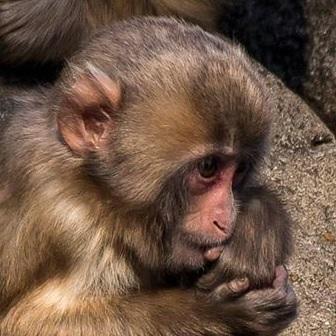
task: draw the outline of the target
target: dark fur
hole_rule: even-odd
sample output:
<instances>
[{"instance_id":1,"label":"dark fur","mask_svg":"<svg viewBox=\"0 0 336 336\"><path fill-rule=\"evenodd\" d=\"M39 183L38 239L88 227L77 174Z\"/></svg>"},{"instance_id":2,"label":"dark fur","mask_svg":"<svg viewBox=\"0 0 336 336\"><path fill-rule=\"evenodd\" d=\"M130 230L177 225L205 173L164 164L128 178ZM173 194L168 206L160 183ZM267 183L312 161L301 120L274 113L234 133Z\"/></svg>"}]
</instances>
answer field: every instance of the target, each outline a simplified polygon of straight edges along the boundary
<instances>
[{"instance_id":1,"label":"dark fur","mask_svg":"<svg viewBox=\"0 0 336 336\"><path fill-rule=\"evenodd\" d=\"M0 335L12 336L63 335L177 335L181 336L220 335L272 335L280 331L292 321L297 310L294 293L275 289L254 290L241 297L230 300L213 300L210 291L222 272L228 280L237 275L249 276L254 287L271 282L274 275L274 267L287 261L290 247L290 224L277 200L263 188L252 189L253 179L252 169L256 170L266 147L269 128L268 106L263 84L240 49L195 27L180 24L169 19L146 19L117 24L110 30L103 32L72 60L53 89L18 100L15 114L0 137L0 169L2 198L0 202ZM195 296L195 287L184 289L168 280L172 274L177 284L184 273L183 255L174 259L174 246L176 239L187 239L179 236L190 200L185 184L185 176L198 157L219 149L225 144L239 151L240 158L251 162L251 174L243 186L235 191L235 199L241 203L236 230L216 270L200 278L199 287L208 292ZM104 140L104 150L92 150L84 154L74 153L66 144L60 130L76 124L76 119L93 117L95 126L107 125L109 134ZM115 96L119 91L122 97L117 103ZM224 257L228 251L230 260Z\"/></svg>"}]
</instances>

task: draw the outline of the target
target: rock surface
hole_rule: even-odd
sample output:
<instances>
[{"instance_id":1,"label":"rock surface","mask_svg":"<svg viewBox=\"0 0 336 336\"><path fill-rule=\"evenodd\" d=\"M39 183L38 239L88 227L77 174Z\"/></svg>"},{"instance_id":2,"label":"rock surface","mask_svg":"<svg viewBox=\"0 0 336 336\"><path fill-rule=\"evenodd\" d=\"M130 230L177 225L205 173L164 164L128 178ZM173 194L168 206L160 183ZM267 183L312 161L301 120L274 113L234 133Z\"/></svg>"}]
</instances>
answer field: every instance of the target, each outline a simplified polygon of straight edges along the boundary
<instances>
[{"instance_id":1,"label":"rock surface","mask_svg":"<svg viewBox=\"0 0 336 336\"><path fill-rule=\"evenodd\" d=\"M265 177L269 184L280 194L293 218L295 225L296 249L289 268L292 281L300 301L300 314L298 320L287 330L282 334L288 336L330 336L335 335L336 327L336 278L335 274L336 258L336 146L334 137L302 100L285 88L281 82L268 74L268 84L274 96L276 107L274 112L273 145L270 157L266 162Z\"/></svg>"},{"instance_id":2,"label":"rock surface","mask_svg":"<svg viewBox=\"0 0 336 336\"><path fill-rule=\"evenodd\" d=\"M309 48L307 58L307 70L306 77L304 81L303 91L303 95L311 104L315 111L336 135L336 41L336 0L305 0L305 8L307 25L309 40Z\"/></svg>"},{"instance_id":3,"label":"rock surface","mask_svg":"<svg viewBox=\"0 0 336 336\"><path fill-rule=\"evenodd\" d=\"M275 1L253 0L236 0L229 6L224 8L222 20L219 25L219 30L225 35L243 44L250 55L270 71L283 80L286 85L297 93L309 103L317 115L336 133L336 4L336 0L287 0Z\"/></svg>"}]
</instances>

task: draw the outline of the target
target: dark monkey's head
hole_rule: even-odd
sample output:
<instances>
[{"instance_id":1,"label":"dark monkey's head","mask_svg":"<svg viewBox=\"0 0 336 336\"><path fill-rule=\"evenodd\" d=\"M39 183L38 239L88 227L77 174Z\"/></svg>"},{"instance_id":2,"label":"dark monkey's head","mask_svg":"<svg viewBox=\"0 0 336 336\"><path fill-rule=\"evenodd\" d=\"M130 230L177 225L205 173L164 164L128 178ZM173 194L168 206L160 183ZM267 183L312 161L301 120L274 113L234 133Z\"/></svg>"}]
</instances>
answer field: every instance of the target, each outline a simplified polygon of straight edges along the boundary
<instances>
[{"instance_id":1,"label":"dark monkey's head","mask_svg":"<svg viewBox=\"0 0 336 336\"><path fill-rule=\"evenodd\" d=\"M148 18L134 20L114 25L110 30L103 31L82 51L73 58L59 80L53 102L57 118L58 131L70 153L81 161L81 168L90 180L98 185L107 204L124 219L125 226L129 225L128 235L134 232L133 240L146 238L154 253L160 250L165 257L168 266L174 269L195 269L218 258L223 245L233 233L239 208L240 197L244 194L244 188L251 180L266 147L269 130L269 114L263 84L241 49L231 43L209 34L197 27L183 24L174 20ZM134 254L145 260L143 252L134 250ZM151 232L150 239L146 233Z\"/></svg>"}]
</instances>

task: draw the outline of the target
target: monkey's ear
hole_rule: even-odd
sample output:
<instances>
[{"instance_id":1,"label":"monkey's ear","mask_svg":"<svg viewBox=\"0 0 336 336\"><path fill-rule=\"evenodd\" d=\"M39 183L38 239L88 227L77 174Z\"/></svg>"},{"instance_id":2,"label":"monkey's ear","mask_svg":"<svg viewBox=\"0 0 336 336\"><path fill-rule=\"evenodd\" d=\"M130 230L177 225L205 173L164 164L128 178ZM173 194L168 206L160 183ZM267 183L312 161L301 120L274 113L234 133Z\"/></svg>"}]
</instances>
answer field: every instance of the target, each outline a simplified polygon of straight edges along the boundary
<instances>
[{"instance_id":1,"label":"monkey's ear","mask_svg":"<svg viewBox=\"0 0 336 336\"><path fill-rule=\"evenodd\" d=\"M113 129L114 123L113 116L120 104L121 100L121 90L120 85L103 72L89 64L85 73L82 72L76 79L73 84L63 95L61 106L57 119L58 127L60 133L71 150L80 155L84 155L90 152L95 151L102 147L107 141L109 135Z\"/></svg>"}]
</instances>

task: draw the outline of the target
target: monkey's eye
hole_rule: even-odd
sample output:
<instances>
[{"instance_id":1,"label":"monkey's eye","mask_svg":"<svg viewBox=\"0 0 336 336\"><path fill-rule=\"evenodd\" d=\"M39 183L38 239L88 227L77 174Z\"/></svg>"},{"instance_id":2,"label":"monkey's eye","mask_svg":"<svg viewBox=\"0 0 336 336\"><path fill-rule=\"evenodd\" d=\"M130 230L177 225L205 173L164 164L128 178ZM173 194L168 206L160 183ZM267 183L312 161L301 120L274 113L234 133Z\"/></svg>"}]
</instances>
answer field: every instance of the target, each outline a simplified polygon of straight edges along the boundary
<instances>
[{"instance_id":1,"label":"monkey's eye","mask_svg":"<svg viewBox=\"0 0 336 336\"><path fill-rule=\"evenodd\" d=\"M207 179L213 178L217 173L219 169L219 158L215 156L212 155L205 158L201 161L199 163L197 168L199 173L202 178Z\"/></svg>"}]
</instances>

